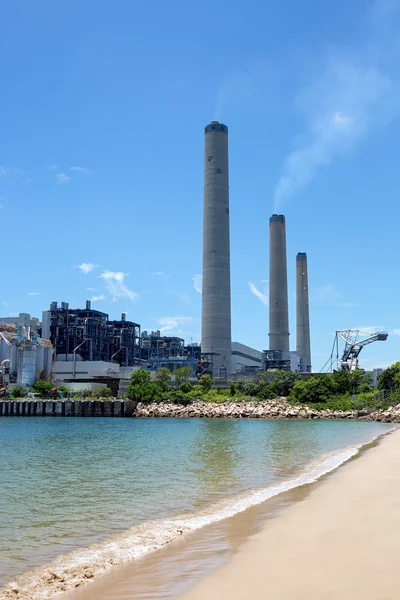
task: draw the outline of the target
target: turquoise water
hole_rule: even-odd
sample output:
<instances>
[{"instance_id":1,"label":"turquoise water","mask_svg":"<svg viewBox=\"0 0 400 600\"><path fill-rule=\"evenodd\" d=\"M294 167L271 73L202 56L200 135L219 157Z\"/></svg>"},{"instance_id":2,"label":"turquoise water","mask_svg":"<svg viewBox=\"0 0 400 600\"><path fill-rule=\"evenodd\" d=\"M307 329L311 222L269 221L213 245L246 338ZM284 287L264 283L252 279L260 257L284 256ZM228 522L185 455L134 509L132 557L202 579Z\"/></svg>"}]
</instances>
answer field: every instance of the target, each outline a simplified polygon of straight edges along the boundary
<instances>
[{"instance_id":1,"label":"turquoise water","mask_svg":"<svg viewBox=\"0 0 400 600\"><path fill-rule=\"evenodd\" d=\"M91 545L97 543L97 550L104 545L111 563L125 552L132 558L154 549L176 534L177 528L195 529L256 504L279 492L312 480L339 465L356 452L357 448L389 430L391 426L372 422L340 421L295 421L183 419L104 419L32 418L0 418L0 498L0 586L32 568L38 567L61 555L66 565L77 548L86 548L84 556L87 561ZM112 549L107 542L114 535Z\"/></svg>"}]
</instances>

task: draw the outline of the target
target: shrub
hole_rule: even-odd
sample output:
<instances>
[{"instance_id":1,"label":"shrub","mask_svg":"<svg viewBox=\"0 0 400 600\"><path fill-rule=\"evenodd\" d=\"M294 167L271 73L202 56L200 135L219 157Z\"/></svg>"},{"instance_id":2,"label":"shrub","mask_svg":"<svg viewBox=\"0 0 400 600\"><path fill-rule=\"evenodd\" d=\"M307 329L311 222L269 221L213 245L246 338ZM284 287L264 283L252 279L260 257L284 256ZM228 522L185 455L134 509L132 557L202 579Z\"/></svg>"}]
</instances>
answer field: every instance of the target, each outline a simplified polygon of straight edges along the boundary
<instances>
[{"instance_id":1,"label":"shrub","mask_svg":"<svg viewBox=\"0 0 400 600\"><path fill-rule=\"evenodd\" d=\"M18 398L22 396L22 388L15 386L11 389L11 394L12 398Z\"/></svg>"},{"instance_id":2,"label":"shrub","mask_svg":"<svg viewBox=\"0 0 400 600\"><path fill-rule=\"evenodd\" d=\"M213 381L209 374L205 374L200 377L198 384L205 392L210 391L213 386Z\"/></svg>"},{"instance_id":3,"label":"shrub","mask_svg":"<svg viewBox=\"0 0 400 600\"><path fill-rule=\"evenodd\" d=\"M40 394L45 395L49 393L53 388L53 384L50 382L46 380L40 379L35 382L33 386L34 390L38 392Z\"/></svg>"},{"instance_id":4,"label":"shrub","mask_svg":"<svg viewBox=\"0 0 400 600\"><path fill-rule=\"evenodd\" d=\"M99 389L95 392L98 397L103 398L108 398L112 397L112 391L111 389L107 387L104 387Z\"/></svg>"},{"instance_id":5,"label":"shrub","mask_svg":"<svg viewBox=\"0 0 400 600\"><path fill-rule=\"evenodd\" d=\"M184 393L188 393L192 390L193 386L187 381L183 381L179 386L179 390Z\"/></svg>"}]
</instances>

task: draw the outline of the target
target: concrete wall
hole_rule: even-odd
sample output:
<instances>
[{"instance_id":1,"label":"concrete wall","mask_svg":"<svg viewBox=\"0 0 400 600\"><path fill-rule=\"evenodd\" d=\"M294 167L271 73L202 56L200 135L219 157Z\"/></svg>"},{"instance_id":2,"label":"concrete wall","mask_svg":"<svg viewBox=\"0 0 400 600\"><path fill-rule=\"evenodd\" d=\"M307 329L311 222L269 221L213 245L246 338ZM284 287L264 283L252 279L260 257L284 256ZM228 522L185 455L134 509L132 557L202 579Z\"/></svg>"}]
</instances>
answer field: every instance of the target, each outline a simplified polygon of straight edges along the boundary
<instances>
[{"instance_id":1,"label":"concrete wall","mask_svg":"<svg viewBox=\"0 0 400 600\"><path fill-rule=\"evenodd\" d=\"M202 287L202 321L201 344L203 353L214 353L213 360L213 376L218 377L222 375L231 373L231 310L230 287L230 237L229 214L228 132L228 128L224 125L217 122L213 122L205 127L204 162L204 197L203 230Z\"/></svg>"},{"instance_id":2,"label":"concrete wall","mask_svg":"<svg viewBox=\"0 0 400 600\"><path fill-rule=\"evenodd\" d=\"M65 400L27 401L23 400L19 401L0 400L0 416L16 417L21 416L27 417L31 416L42 417L130 417L134 414L136 403L128 400L122 401L115 400L107 401L88 400L77 401Z\"/></svg>"}]
</instances>

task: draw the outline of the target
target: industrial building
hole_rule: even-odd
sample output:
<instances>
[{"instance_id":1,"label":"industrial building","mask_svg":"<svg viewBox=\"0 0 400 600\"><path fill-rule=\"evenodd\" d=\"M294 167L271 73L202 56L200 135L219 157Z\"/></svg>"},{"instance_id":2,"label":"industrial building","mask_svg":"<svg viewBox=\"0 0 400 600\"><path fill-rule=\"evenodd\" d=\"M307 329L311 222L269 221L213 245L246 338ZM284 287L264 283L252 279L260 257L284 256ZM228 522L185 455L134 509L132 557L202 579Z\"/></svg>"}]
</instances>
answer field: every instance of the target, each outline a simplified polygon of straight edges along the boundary
<instances>
[{"instance_id":1,"label":"industrial building","mask_svg":"<svg viewBox=\"0 0 400 600\"><path fill-rule=\"evenodd\" d=\"M229 181L228 158L228 129L226 125L214 121L205 127L204 158L204 196L203 219L202 293L202 308L201 339L202 353L205 361L209 363L213 377L225 377L231 374L232 370L231 359L231 308L230 285L230 237L229 214Z\"/></svg>"},{"instance_id":2,"label":"industrial building","mask_svg":"<svg viewBox=\"0 0 400 600\"><path fill-rule=\"evenodd\" d=\"M236 342L232 342L231 346L232 364L232 373L249 373L261 371L262 365L263 353L246 345Z\"/></svg>"},{"instance_id":3,"label":"industrial building","mask_svg":"<svg viewBox=\"0 0 400 600\"><path fill-rule=\"evenodd\" d=\"M7 325L13 325L20 326L24 327L27 332L29 328L32 333L40 333L41 323L39 318L33 317L28 313L19 313L19 316L0 317L0 323L3 323Z\"/></svg>"},{"instance_id":4,"label":"industrial building","mask_svg":"<svg viewBox=\"0 0 400 600\"><path fill-rule=\"evenodd\" d=\"M126 320L126 314L122 313L120 320L111 321L106 313L92 309L90 301L86 301L86 307L82 309L71 309L68 303L62 302L60 308L57 302L52 302L49 310L43 312L42 325L42 336L51 340L54 347L56 361L97 361L117 363L121 366L130 367L139 365L141 357L140 342L140 325Z\"/></svg>"},{"instance_id":5,"label":"industrial building","mask_svg":"<svg viewBox=\"0 0 400 600\"><path fill-rule=\"evenodd\" d=\"M143 360L148 361L155 359L162 359L169 358L173 356L184 356L184 339L176 336L161 336L161 333L158 329L157 331L153 331L149 334L146 330L142 332L141 356Z\"/></svg>"},{"instance_id":6,"label":"industrial building","mask_svg":"<svg viewBox=\"0 0 400 600\"><path fill-rule=\"evenodd\" d=\"M0 386L9 387L18 386L23 388L32 386L37 379L50 379L52 371L53 348L49 340L44 340L36 333L31 331L30 326L26 327L20 325L8 324L1 320L0 325L0 375L1 379Z\"/></svg>"}]
</instances>

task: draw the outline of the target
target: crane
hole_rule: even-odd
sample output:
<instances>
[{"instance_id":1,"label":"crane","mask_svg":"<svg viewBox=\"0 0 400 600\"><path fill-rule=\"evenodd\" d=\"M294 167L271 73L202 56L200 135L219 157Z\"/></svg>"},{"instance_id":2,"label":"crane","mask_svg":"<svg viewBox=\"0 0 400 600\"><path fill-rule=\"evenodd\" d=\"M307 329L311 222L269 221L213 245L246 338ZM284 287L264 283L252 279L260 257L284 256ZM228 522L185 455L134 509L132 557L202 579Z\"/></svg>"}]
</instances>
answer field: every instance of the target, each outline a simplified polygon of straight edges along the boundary
<instances>
[{"instance_id":1,"label":"crane","mask_svg":"<svg viewBox=\"0 0 400 600\"><path fill-rule=\"evenodd\" d=\"M336 370L340 370L353 371L359 368L358 358L361 351L365 346L376 341L386 341L388 337L388 333L384 332L379 332L373 333L363 339L359 339L360 334L360 330L349 330L340 330L336 331L333 345L331 355L327 362L322 370L329 365L329 370L333 370L334 363L336 363ZM339 358L339 337L346 343L340 359Z\"/></svg>"}]
</instances>

